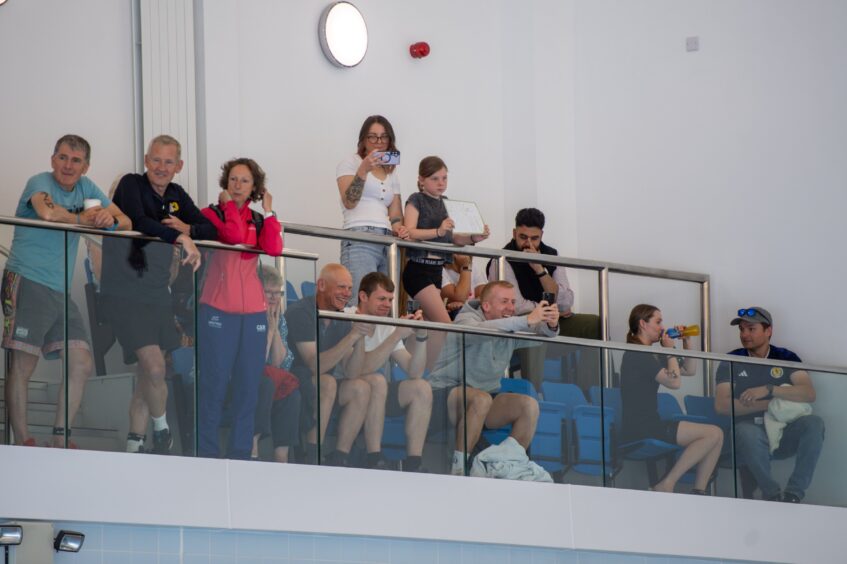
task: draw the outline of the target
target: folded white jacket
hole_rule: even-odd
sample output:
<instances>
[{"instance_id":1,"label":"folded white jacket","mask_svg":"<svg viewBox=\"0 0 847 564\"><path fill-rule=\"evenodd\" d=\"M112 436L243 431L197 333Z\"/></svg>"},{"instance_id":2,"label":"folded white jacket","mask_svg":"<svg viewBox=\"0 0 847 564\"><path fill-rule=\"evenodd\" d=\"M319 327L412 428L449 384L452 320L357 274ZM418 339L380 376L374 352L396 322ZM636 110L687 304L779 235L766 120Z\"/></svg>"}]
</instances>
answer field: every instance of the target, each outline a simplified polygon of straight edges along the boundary
<instances>
[{"instance_id":1,"label":"folded white jacket","mask_svg":"<svg viewBox=\"0 0 847 564\"><path fill-rule=\"evenodd\" d=\"M553 482L552 478L548 472L529 459L524 448L511 436L499 444L491 446L483 450L475 457L469 474L474 477L484 477L530 481Z\"/></svg>"},{"instance_id":2,"label":"folded white jacket","mask_svg":"<svg viewBox=\"0 0 847 564\"><path fill-rule=\"evenodd\" d=\"M764 416L764 424L769 443L771 455L778 448L786 425L801 417L809 415L813 412L810 403L793 401L780 398L775 398L770 401L768 408Z\"/></svg>"}]
</instances>

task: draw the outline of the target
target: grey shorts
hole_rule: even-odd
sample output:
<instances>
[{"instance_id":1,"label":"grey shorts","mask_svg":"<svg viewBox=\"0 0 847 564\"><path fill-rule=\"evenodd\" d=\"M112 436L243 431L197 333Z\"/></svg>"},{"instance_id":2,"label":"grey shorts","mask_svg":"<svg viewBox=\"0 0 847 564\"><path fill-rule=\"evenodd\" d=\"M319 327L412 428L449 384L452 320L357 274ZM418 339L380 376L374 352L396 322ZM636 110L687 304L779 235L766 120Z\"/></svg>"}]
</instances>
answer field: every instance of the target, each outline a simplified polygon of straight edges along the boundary
<instances>
[{"instance_id":1,"label":"grey shorts","mask_svg":"<svg viewBox=\"0 0 847 564\"><path fill-rule=\"evenodd\" d=\"M37 356L42 353L46 359L56 359L64 347L65 335L65 298L64 294L32 281L17 273L4 270L1 293L4 318L3 348L17 350ZM80 311L74 302L68 298L67 336L68 348L90 350L89 341Z\"/></svg>"}]
</instances>

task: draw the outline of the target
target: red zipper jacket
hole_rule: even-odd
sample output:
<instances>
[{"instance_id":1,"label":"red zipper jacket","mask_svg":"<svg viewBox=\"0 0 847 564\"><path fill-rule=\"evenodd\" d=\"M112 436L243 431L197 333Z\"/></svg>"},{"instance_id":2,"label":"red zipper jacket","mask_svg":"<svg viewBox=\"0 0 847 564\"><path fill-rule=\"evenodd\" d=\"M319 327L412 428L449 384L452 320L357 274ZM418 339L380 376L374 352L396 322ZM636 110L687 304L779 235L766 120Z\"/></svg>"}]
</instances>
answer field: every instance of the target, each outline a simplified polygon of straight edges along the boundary
<instances>
[{"instance_id":1,"label":"red zipper jacket","mask_svg":"<svg viewBox=\"0 0 847 564\"><path fill-rule=\"evenodd\" d=\"M256 313L266 311L267 307L262 283L257 272L259 254L219 250L213 250L204 280L200 302L228 313ZM270 216L264 219L263 226L257 238L256 228L252 221L252 211L246 203L239 211L234 201L230 201L221 206L224 213L224 221L221 221L215 211L209 207L203 209L201 213L214 224L218 231L218 240L224 243L234 245L240 244L259 249L271 256L279 256L283 248L281 233L281 226L275 216Z\"/></svg>"}]
</instances>

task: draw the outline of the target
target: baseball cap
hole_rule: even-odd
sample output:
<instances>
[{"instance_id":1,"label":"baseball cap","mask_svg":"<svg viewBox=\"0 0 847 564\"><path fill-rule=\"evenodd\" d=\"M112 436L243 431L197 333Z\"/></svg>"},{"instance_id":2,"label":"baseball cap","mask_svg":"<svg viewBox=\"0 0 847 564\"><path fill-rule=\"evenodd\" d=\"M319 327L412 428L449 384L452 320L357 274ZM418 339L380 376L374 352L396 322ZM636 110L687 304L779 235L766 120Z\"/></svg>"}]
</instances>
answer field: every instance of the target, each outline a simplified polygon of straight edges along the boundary
<instances>
[{"instance_id":1,"label":"baseball cap","mask_svg":"<svg viewBox=\"0 0 847 564\"><path fill-rule=\"evenodd\" d=\"M761 323L769 325L773 325L771 314L764 308L757 306L751 306L751 307L739 309L737 317L731 321L731 325L734 326L738 325L743 321L754 323Z\"/></svg>"}]
</instances>

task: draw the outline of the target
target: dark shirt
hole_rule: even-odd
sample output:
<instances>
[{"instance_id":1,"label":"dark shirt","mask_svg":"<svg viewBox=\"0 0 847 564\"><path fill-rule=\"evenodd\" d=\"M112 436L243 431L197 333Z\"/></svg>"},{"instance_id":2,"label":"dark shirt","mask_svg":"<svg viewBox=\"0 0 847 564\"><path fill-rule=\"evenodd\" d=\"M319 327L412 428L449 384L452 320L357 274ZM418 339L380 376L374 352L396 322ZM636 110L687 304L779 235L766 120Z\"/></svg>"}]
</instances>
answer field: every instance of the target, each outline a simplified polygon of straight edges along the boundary
<instances>
[{"instance_id":1,"label":"dark shirt","mask_svg":"<svg viewBox=\"0 0 847 564\"><path fill-rule=\"evenodd\" d=\"M661 420L658 414L658 405L657 394L659 386L656 377L662 368L666 368L668 356L651 353L646 353L626 351L623 356L620 372L621 378L622 423L622 436L626 442L647 438L657 434L656 430L661 424Z\"/></svg>"},{"instance_id":2,"label":"dark shirt","mask_svg":"<svg viewBox=\"0 0 847 564\"><path fill-rule=\"evenodd\" d=\"M749 364L738 361L731 363L734 382L734 398L739 399L742 393L748 389L771 384L778 386L786 384L793 385L790 378L796 370L760 365ZM775 360L785 361L802 362L798 355L786 348L770 346L767 358ZM716 384L731 382L730 375L730 363L722 362L717 369ZM738 348L727 354L745 357L751 356L745 348ZM735 416L737 420L751 419L762 414L764 411Z\"/></svg>"},{"instance_id":3,"label":"dark shirt","mask_svg":"<svg viewBox=\"0 0 847 564\"><path fill-rule=\"evenodd\" d=\"M339 343L351 330L351 326L349 322L334 320L321 320L317 328L320 334L316 334L317 310L315 296L308 296L288 306L284 316L288 329L288 342L295 355L291 370L301 378L307 374L311 374L312 367L308 365L296 346L299 343L313 343L318 339L318 353L331 349ZM333 368L321 367L321 373L331 372Z\"/></svg>"},{"instance_id":4,"label":"dark shirt","mask_svg":"<svg viewBox=\"0 0 847 564\"><path fill-rule=\"evenodd\" d=\"M412 205L419 213L416 228L421 229L438 229L448 216L444 201L447 197L434 198L421 192L411 194L407 201L407 205ZM408 249L407 254L410 259L430 257L440 257L447 263L452 262L452 253L431 252L424 249ZM428 242L445 243L453 243L452 231L448 231L442 236L427 240Z\"/></svg>"},{"instance_id":5,"label":"dark shirt","mask_svg":"<svg viewBox=\"0 0 847 564\"><path fill-rule=\"evenodd\" d=\"M103 237L103 262L101 278L101 294L125 297L144 303L170 303L169 282L171 265L174 257L173 244L181 232L161 223L165 217L174 216L190 226L191 239L217 240L217 231L213 224L203 215L183 188L173 182L168 185L163 196L159 196L151 185L146 175L132 173L124 176L119 183L112 201L130 218L134 229L147 235L160 238L167 243L135 240L113 237Z\"/></svg>"}]
</instances>

